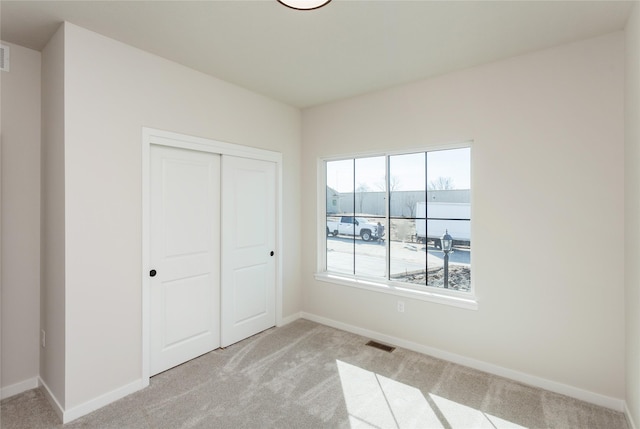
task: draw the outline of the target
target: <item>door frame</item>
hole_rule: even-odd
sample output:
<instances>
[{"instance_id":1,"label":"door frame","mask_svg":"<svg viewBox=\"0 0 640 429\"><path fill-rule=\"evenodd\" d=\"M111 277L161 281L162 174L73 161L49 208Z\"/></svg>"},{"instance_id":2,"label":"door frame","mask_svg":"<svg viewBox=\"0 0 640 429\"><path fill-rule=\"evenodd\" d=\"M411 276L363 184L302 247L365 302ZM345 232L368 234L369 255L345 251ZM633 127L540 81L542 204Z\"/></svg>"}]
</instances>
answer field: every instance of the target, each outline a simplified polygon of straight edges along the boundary
<instances>
[{"instance_id":1,"label":"door frame","mask_svg":"<svg viewBox=\"0 0 640 429\"><path fill-rule=\"evenodd\" d=\"M272 162L276 163L276 243L275 304L276 326L282 325L283 290L282 275L283 259L280 252L283 247L283 226L282 193L283 188L282 171L282 154L278 152L229 143L156 129L143 127L142 132L142 232L142 268L141 279L142 291L141 302L142 328L141 361L143 387L148 387L150 376L150 349L149 345L150 335L150 281L148 272L152 269L150 259L150 216L151 212L150 201L150 154L152 145L179 148L222 155L227 155Z\"/></svg>"}]
</instances>

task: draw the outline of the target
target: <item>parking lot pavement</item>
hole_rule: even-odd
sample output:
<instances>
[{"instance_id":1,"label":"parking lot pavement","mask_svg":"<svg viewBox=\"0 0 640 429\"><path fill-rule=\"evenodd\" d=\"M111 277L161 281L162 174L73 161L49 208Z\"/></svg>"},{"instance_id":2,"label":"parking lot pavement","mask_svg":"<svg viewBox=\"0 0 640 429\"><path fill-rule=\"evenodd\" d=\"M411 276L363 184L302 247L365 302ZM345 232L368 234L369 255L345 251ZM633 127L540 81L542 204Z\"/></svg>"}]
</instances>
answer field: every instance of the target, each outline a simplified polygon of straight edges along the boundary
<instances>
[{"instance_id":1,"label":"parking lot pavement","mask_svg":"<svg viewBox=\"0 0 640 429\"><path fill-rule=\"evenodd\" d=\"M382 241L363 241L359 238L345 237L327 237L327 263L331 270L352 274L354 269L354 261L357 274L379 277L384 277L386 264L386 243ZM443 251L418 243L406 243L394 241L390 243L390 265L391 273L409 272L423 270L427 264L429 268L441 267L443 263ZM470 251L466 249L454 249L449 258L449 264L470 265Z\"/></svg>"}]
</instances>

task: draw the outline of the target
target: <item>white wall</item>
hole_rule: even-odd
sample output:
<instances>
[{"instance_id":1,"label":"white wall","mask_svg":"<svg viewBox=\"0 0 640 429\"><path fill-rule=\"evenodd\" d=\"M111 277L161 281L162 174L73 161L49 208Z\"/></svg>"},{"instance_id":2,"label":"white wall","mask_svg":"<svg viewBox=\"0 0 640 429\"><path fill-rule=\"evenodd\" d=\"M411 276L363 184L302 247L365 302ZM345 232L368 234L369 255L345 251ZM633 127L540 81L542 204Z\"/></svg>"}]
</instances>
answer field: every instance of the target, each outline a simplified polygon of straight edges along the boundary
<instances>
[{"instance_id":1,"label":"white wall","mask_svg":"<svg viewBox=\"0 0 640 429\"><path fill-rule=\"evenodd\" d=\"M141 378L141 128L149 127L282 152L284 161L284 283L284 316L300 312L299 270L300 188L300 111L293 108L70 24L65 24L65 123L66 331L66 408L70 410L106 393L135 382Z\"/></svg>"},{"instance_id":2,"label":"white wall","mask_svg":"<svg viewBox=\"0 0 640 429\"><path fill-rule=\"evenodd\" d=\"M625 263L626 343L626 401L629 415L637 428L640 423L640 263L640 198L640 38L640 6L636 4L626 26L626 40L625 137Z\"/></svg>"},{"instance_id":3,"label":"white wall","mask_svg":"<svg viewBox=\"0 0 640 429\"><path fill-rule=\"evenodd\" d=\"M395 296L315 281L316 242L308 239L303 248L303 309L312 315L408 341L604 396L606 402L621 404L624 393L624 179L623 175L624 123L624 34L618 33L542 51L303 111L302 219L317 219L316 161L319 157L376 150L422 148L441 143L472 140L473 256L472 278L479 298L479 309L475 311L405 298L405 313L397 313Z\"/></svg>"},{"instance_id":4,"label":"white wall","mask_svg":"<svg viewBox=\"0 0 640 429\"><path fill-rule=\"evenodd\" d=\"M39 52L8 43L2 42L10 48L11 71L0 73L2 140L2 217L2 267L1 292L2 296L1 321L1 373L0 385L5 393L7 387L26 382L32 385L39 373L39 348L40 252L40 80L41 56Z\"/></svg>"},{"instance_id":5,"label":"white wall","mask_svg":"<svg viewBox=\"0 0 640 429\"><path fill-rule=\"evenodd\" d=\"M40 311L41 327L46 333L46 347L41 349L40 358L40 376L46 387L58 402L61 407L65 406L66 369L65 362L66 333L65 328L66 307L65 284L65 188L64 170L65 166L64 129L64 31L61 26L42 52L42 167L41 206L42 210L41 257L41 290ZM24 310L38 312L37 308Z\"/></svg>"}]
</instances>

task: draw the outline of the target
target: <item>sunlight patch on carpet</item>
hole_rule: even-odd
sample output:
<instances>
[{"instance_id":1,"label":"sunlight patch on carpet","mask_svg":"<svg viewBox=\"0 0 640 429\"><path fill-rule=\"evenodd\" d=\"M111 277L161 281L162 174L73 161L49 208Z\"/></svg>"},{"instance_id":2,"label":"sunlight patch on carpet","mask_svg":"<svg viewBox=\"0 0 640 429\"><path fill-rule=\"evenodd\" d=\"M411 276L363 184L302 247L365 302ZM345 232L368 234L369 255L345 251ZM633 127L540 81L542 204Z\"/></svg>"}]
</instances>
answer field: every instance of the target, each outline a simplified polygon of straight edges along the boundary
<instances>
[{"instance_id":1,"label":"sunlight patch on carpet","mask_svg":"<svg viewBox=\"0 0 640 429\"><path fill-rule=\"evenodd\" d=\"M527 429L517 424L483 412L470 407L433 394L429 394L430 397L451 426L453 428L469 428L471 427L481 429L504 429L508 428L513 429Z\"/></svg>"},{"instance_id":2,"label":"sunlight patch on carpet","mask_svg":"<svg viewBox=\"0 0 640 429\"><path fill-rule=\"evenodd\" d=\"M351 428L446 428L477 428L500 429L504 428L527 429L522 426L433 394L429 394L427 398L416 388L339 360L336 360Z\"/></svg>"}]
</instances>

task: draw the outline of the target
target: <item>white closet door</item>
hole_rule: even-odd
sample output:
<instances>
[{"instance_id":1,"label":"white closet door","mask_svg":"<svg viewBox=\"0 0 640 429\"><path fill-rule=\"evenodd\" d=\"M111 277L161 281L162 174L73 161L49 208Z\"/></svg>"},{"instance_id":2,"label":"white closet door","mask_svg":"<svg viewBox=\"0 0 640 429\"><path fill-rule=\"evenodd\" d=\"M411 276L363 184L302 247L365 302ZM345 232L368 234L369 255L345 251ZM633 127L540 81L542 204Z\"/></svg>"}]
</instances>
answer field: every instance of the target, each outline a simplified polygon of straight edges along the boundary
<instances>
[{"instance_id":1,"label":"white closet door","mask_svg":"<svg viewBox=\"0 0 640 429\"><path fill-rule=\"evenodd\" d=\"M271 327L275 326L275 290L276 262L278 255L275 255L276 225L276 164L272 162L223 155L222 162L222 260L221 312L222 316L221 346L227 346Z\"/></svg>"},{"instance_id":2,"label":"white closet door","mask_svg":"<svg viewBox=\"0 0 640 429\"><path fill-rule=\"evenodd\" d=\"M219 347L220 341L220 155L160 146L151 146L151 239L150 247L151 267L157 272L150 280L150 374L154 375Z\"/></svg>"}]
</instances>

